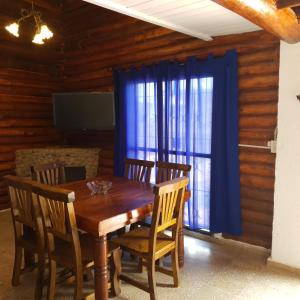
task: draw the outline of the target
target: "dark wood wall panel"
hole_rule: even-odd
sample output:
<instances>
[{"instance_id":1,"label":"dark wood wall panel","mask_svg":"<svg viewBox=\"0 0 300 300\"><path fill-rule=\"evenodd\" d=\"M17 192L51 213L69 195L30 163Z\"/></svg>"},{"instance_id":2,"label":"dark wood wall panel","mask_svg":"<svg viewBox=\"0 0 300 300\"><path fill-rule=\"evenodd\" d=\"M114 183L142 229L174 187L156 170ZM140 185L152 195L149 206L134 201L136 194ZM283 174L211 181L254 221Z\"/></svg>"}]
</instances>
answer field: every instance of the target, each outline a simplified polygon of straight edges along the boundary
<instances>
[{"instance_id":1,"label":"dark wood wall panel","mask_svg":"<svg viewBox=\"0 0 300 300\"><path fill-rule=\"evenodd\" d=\"M105 175L113 175L113 171L114 143L114 131L85 131L83 132L73 132L65 134L65 143L70 146L79 146L98 147L102 149L99 156L99 164L98 173Z\"/></svg>"},{"instance_id":2,"label":"dark wood wall panel","mask_svg":"<svg viewBox=\"0 0 300 300\"><path fill-rule=\"evenodd\" d=\"M69 5L65 7L63 17L67 24L64 31L65 37L65 90L72 91L113 91L112 69L117 68L124 68L157 62L164 59L184 61L188 56L196 56L200 58L206 58L210 52L217 56L223 55L228 49L236 48L239 55L239 94L240 116L240 143L265 146L268 140L272 139L277 122L277 117L279 58L279 40L264 31L215 38L212 42L207 42L109 11L89 4L69 1ZM240 148L240 157L243 233L239 240L270 248L271 244L273 211L274 177L275 155L266 150L246 148ZM100 146L104 149L100 162L100 170L104 173L112 173L113 167L113 132L107 133L95 132L90 134L86 133L83 137L79 134L67 135L67 141L72 144L76 144ZM84 20L78 23L77 19ZM76 28L71 26L76 23Z\"/></svg>"},{"instance_id":3,"label":"dark wood wall panel","mask_svg":"<svg viewBox=\"0 0 300 300\"><path fill-rule=\"evenodd\" d=\"M31 1L0 1L1 6L0 21L0 210L9 207L7 191L2 178L7 174L13 174L15 169L15 151L19 149L39 147L62 144L63 136L54 130L53 123L51 93L62 90L61 61L63 56L57 16L61 8L58 0L50 2L38 0L33 2L40 6L45 21L55 27L55 35L53 39L44 45L38 46L31 43L32 38L27 32L33 33L31 21L23 25L19 40L12 36L4 30L5 25L19 17L21 8L27 8L31 5Z\"/></svg>"}]
</instances>

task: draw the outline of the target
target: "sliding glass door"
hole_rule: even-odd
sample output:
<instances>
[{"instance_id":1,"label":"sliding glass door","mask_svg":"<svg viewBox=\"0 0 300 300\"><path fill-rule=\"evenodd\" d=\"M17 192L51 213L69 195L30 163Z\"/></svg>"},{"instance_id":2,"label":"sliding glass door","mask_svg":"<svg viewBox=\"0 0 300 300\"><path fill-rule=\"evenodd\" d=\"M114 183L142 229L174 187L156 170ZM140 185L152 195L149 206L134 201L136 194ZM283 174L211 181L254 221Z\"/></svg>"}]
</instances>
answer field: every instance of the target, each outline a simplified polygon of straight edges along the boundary
<instances>
[{"instance_id":1,"label":"sliding glass door","mask_svg":"<svg viewBox=\"0 0 300 300\"><path fill-rule=\"evenodd\" d=\"M190 201L186 204L184 218L185 225L193 230L204 229L209 230L210 179L211 157L212 115L213 81L212 76L203 78L193 78L188 81L184 79L167 81L163 81L161 91L157 82L151 81L128 83L126 87L127 101L127 119L131 121L127 123L127 156L129 157L154 161L159 160L188 164L192 166L190 177L190 188L192 193ZM153 172L151 180L155 182L155 172ZM160 89L162 97L156 95Z\"/></svg>"}]
</instances>

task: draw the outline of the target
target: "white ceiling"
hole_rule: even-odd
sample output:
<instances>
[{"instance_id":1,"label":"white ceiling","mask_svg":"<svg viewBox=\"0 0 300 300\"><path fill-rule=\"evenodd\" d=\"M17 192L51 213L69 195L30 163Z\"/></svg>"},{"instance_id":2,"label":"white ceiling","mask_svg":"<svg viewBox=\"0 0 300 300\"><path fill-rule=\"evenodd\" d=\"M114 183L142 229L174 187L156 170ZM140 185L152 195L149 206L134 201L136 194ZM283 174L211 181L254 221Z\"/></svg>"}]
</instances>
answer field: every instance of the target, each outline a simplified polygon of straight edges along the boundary
<instances>
[{"instance_id":1,"label":"white ceiling","mask_svg":"<svg viewBox=\"0 0 300 300\"><path fill-rule=\"evenodd\" d=\"M215 36L225 35L260 30L260 28L237 14L221 6L210 0L83 0L92 3L145 21L193 36L205 40L210 40Z\"/></svg>"}]
</instances>

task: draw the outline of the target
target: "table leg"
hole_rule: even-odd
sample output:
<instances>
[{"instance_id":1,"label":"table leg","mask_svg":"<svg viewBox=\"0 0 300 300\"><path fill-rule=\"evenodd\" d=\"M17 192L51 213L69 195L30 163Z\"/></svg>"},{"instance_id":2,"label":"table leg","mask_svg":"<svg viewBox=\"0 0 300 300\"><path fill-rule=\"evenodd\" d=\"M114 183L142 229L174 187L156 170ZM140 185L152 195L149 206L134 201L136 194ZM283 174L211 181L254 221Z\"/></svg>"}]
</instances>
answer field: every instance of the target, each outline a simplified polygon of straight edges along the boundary
<instances>
[{"instance_id":1,"label":"table leg","mask_svg":"<svg viewBox=\"0 0 300 300\"><path fill-rule=\"evenodd\" d=\"M107 300L108 298L108 281L107 258L107 237L105 236L101 236L99 237L95 237L94 240L94 265L95 273L94 277L95 283L95 299L98 300Z\"/></svg>"},{"instance_id":2,"label":"table leg","mask_svg":"<svg viewBox=\"0 0 300 300\"><path fill-rule=\"evenodd\" d=\"M181 217L179 230L178 237L178 254L179 266L181 269L184 265L184 236L183 232L184 222L184 211L182 208L182 213Z\"/></svg>"}]
</instances>

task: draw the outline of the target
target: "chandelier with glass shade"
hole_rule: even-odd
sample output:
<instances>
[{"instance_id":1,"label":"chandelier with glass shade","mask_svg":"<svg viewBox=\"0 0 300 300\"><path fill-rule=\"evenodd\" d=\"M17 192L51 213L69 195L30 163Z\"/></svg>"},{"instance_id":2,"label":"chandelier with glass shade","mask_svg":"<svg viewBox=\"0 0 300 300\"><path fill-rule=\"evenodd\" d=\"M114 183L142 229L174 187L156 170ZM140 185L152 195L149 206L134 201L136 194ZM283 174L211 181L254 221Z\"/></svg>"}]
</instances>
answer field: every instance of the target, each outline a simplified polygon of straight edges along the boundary
<instances>
[{"instance_id":1,"label":"chandelier with glass shade","mask_svg":"<svg viewBox=\"0 0 300 300\"><path fill-rule=\"evenodd\" d=\"M20 23L31 17L34 19L35 23L35 34L33 38L32 42L36 44L44 44L44 41L53 37L53 33L48 27L45 23L42 22L41 16L41 12L36 10L34 7L34 5L32 1L32 6L30 10L26 9L22 9L21 12L21 16L17 21L10 24L5 27L6 30L10 33L16 37L19 37L19 27Z\"/></svg>"}]
</instances>

